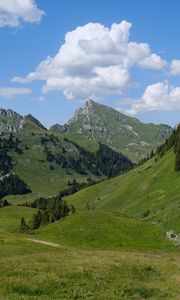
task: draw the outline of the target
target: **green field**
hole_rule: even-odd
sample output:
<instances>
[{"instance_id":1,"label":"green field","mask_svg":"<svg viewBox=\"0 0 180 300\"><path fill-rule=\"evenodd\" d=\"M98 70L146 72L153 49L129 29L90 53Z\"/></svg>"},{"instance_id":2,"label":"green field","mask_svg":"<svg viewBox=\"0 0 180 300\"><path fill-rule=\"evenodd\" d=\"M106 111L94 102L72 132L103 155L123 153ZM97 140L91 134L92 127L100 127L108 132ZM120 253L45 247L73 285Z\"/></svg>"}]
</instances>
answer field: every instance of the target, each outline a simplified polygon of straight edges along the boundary
<instances>
[{"instance_id":1,"label":"green field","mask_svg":"<svg viewBox=\"0 0 180 300\"><path fill-rule=\"evenodd\" d=\"M74 214L61 221L46 226L29 235L20 233L18 227L22 215L28 222L35 211L34 209L19 207L0 208L0 299L6 300L37 299L43 300L56 299L128 299L171 299L178 300L180 291L180 254L177 248L165 239L162 231L153 225L118 213L87 212ZM57 242L60 247L54 247L33 242L25 238Z\"/></svg>"},{"instance_id":2,"label":"green field","mask_svg":"<svg viewBox=\"0 0 180 300\"><path fill-rule=\"evenodd\" d=\"M179 247L173 241L168 241L165 234L165 230L173 230L178 234L180 229L179 214L179 173L174 172L174 160L175 156L173 152L169 152L161 158L153 158L142 165L125 174L87 188L66 198L69 204L74 204L76 212L57 222L41 227L37 230L27 234L19 231L20 220L23 215L28 224L36 210L31 208L15 206L0 208L0 300L16 300L37 299L44 300L65 299L117 300L146 299L159 300L163 299L172 300L179 300L180 290L180 254ZM55 244L42 244L42 242L50 242Z\"/></svg>"},{"instance_id":3,"label":"green field","mask_svg":"<svg viewBox=\"0 0 180 300\"><path fill-rule=\"evenodd\" d=\"M76 213L60 221L44 227L36 232L37 237L43 239L47 238L52 241L58 242L62 244L78 248L89 249L118 250L126 250L130 251L143 250L162 250L168 249L171 245L169 242L165 240L164 233L155 226L151 224L114 212L88 211L86 212Z\"/></svg>"}]
</instances>

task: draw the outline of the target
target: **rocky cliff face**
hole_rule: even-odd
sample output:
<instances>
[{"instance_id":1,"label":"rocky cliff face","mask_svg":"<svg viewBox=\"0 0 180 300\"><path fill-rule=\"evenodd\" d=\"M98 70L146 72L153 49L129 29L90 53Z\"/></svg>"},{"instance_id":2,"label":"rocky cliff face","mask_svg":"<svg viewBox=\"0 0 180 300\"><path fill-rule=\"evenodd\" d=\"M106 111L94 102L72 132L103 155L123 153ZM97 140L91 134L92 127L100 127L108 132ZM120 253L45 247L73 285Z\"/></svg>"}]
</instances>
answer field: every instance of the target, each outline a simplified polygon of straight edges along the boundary
<instances>
[{"instance_id":1,"label":"rocky cliff face","mask_svg":"<svg viewBox=\"0 0 180 300\"><path fill-rule=\"evenodd\" d=\"M94 113L95 113L94 107L94 103L96 103L90 99L86 101L84 107L80 108L76 111L74 115L68 122L69 126L70 125L78 121L79 119L79 117L83 117L87 120L86 121L90 123Z\"/></svg>"},{"instance_id":2,"label":"rocky cliff face","mask_svg":"<svg viewBox=\"0 0 180 300\"><path fill-rule=\"evenodd\" d=\"M15 133L22 129L24 121L24 117L13 111L9 109L0 109L0 134L5 133Z\"/></svg>"},{"instance_id":3,"label":"rocky cliff face","mask_svg":"<svg viewBox=\"0 0 180 300\"><path fill-rule=\"evenodd\" d=\"M29 114L26 116L22 116L19 114L15 112L10 109L0 109L0 134L3 134L16 133L28 127L32 130L40 129L45 130L47 130L37 119L30 114Z\"/></svg>"}]
</instances>

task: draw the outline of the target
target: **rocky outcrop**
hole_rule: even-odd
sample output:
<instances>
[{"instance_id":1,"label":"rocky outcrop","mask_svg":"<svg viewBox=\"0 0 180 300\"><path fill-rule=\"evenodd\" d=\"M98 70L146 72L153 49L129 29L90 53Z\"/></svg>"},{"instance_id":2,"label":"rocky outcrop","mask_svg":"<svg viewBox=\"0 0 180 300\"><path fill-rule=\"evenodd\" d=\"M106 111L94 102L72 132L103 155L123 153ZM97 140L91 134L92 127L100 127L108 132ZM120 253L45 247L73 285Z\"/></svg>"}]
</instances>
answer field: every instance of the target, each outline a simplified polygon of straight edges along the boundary
<instances>
[{"instance_id":1,"label":"rocky outcrop","mask_svg":"<svg viewBox=\"0 0 180 300\"><path fill-rule=\"evenodd\" d=\"M24 118L24 117L19 114L15 112L10 109L0 109L0 134L5 133L15 133L19 131L23 128Z\"/></svg>"},{"instance_id":2,"label":"rocky outcrop","mask_svg":"<svg viewBox=\"0 0 180 300\"><path fill-rule=\"evenodd\" d=\"M0 109L0 134L3 134L16 133L22 130L29 121L33 124L40 128L44 130L47 130L37 119L30 114L29 114L26 116L22 116L19 114L10 109Z\"/></svg>"},{"instance_id":3,"label":"rocky outcrop","mask_svg":"<svg viewBox=\"0 0 180 300\"><path fill-rule=\"evenodd\" d=\"M78 109L75 113L73 117L74 118L72 118L68 121L68 125L70 125L76 122L77 120L78 122L79 117L84 117L85 119L90 121L90 120L93 115L94 109L93 110L94 106L94 101L90 99L86 101L84 107Z\"/></svg>"},{"instance_id":4,"label":"rocky outcrop","mask_svg":"<svg viewBox=\"0 0 180 300\"><path fill-rule=\"evenodd\" d=\"M175 243L176 245L180 245L180 234L177 234L172 231L174 230L169 230L171 231L166 231L166 238L171 241Z\"/></svg>"},{"instance_id":5,"label":"rocky outcrop","mask_svg":"<svg viewBox=\"0 0 180 300\"><path fill-rule=\"evenodd\" d=\"M69 127L68 124L60 125L61 124L56 124L52 126L51 126L49 130L54 132L58 132L63 133L67 131L68 131Z\"/></svg>"}]
</instances>

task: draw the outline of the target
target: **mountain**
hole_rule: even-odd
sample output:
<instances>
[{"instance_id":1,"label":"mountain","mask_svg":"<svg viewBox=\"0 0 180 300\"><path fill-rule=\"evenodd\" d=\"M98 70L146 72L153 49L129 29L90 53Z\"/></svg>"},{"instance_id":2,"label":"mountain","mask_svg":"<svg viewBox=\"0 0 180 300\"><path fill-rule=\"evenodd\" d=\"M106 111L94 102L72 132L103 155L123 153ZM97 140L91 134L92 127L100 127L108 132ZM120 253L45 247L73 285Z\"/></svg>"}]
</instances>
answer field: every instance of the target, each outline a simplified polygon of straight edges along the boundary
<instances>
[{"instance_id":1,"label":"mountain","mask_svg":"<svg viewBox=\"0 0 180 300\"><path fill-rule=\"evenodd\" d=\"M169 136L172 131L171 127L163 124L157 125L151 123L147 124L140 122L138 119L127 116L109 107L97 103L91 100L87 100L83 108L78 109L72 119L70 119L68 123L63 125L57 124L53 125L49 130L50 133L57 134L79 143L83 147L94 151L98 151L98 143L105 144L116 151L121 152L130 159L134 161L137 161L148 155L152 149L154 150ZM23 130L30 131L39 131L44 132L48 130L35 118L30 114L26 116L23 116L11 110L0 109L0 134L13 133L17 133Z\"/></svg>"},{"instance_id":2,"label":"mountain","mask_svg":"<svg viewBox=\"0 0 180 300\"><path fill-rule=\"evenodd\" d=\"M96 181L101 181L109 176L108 172L122 172L122 166L128 170L133 165L127 158L106 145L96 143L86 139L81 135L77 135L76 141L69 138L70 132L48 131L30 115L24 117L22 129L17 127L16 132L6 130L0 137L0 169L3 173L0 179L1 189L5 189L5 199L0 200L0 255L1 261L0 284L0 293L3 299L26 299L30 298L47 299L109 299L179 299L179 245L180 215L179 206L180 132L179 126L164 143L158 147L157 154L143 164L117 177L95 184ZM58 209L59 205L58 201L63 200L63 212L66 207L71 208L66 217L51 223L41 223L38 229L32 228L33 220L38 220L36 216L52 217L50 208ZM79 187L85 187L84 183L89 187L60 200L59 196L67 196L67 191ZM9 192L9 184L11 193L23 193L23 195L8 196ZM41 207L32 205L36 198ZM22 220L26 227L26 231L22 231ZM50 197L57 194L62 191L58 197Z\"/></svg>"},{"instance_id":3,"label":"mountain","mask_svg":"<svg viewBox=\"0 0 180 300\"><path fill-rule=\"evenodd\" d=\"M151 123L147 124L141 122L137 119L125 115L112 108L97 103L91 100L87 100L84 107L77 110L73 118L69 120L69 122L63 126L57 124L51 128L52 131L61 132L75 140L84 138L87 139L105 144L117 151L121 152L132 160L137 161L148 155L152 149L155 150L158 145L162 144L172 131L171 127L163 124L157 125Z\"/></svg>"},{"instance_id":4,"label":"mountain","mask_svg":"<svg viewBox=\"0 0 180 300\"><path fill-rule=\"evenodd\" d=\"M35 118L30 114L26 116L22 116L19 114L10 109L0 109L0 134L17 133L25 128L30 127L32 128L30 129L41 129L46 130L46 128Z\"/></svg>"},{"instance_id":5,"label":"mountain","mask_svg":"<svg viewBox=\"0 0 180 300\"><path fill-rule=\"evenodd\" d=\"M87 209L105 211L109 210L124 213L134 217L142 219L154 223L165 230L180 232L180 206L179 201L180 187L179 183L180 177L180 125L165 142L165 143L158 148L156 155L142 165L123 175L103 182L83 190L67 198L68 202L73 204L79 210L83 211Z\"/></svg>"},{"instance_id":6,"label":"mountain","mask_svg":"<svg viewBox=\"0 0 180 300\"><path fill-rule=\"evenodd\" d=\"M24 119L22 116L15 112L9 109L0 109L0 134L5 133L10 133L8 132L14 133L19 131L22 129L24 121Z\"/></svg>"},{"instance_id":7,"label":"mountain","mask_svg":"<svg viewBox=\"0 0 180 300\"><path fill-rule=\"evenodd\" d=\"M87 179L91 178L92 181L99 181L122 173L132 168L132 161L127 156L135 160L149 152L151 148L155 147L161 143L167 137L171 131L171 127L164 125L144 124L136 119L128 117L111 108L98 104L91 100L88 100L84 107L78 110L75 115L68 123L63 126L57 124L48 130L35 118L30 114L26 116L22 116L11 110L0 109L0 130L1 134L0 143L0 152L1 156L0 169L1 176L12 173L16 174L32 191L31 195L25 195L18 199L34 199L40 196L51 196L57 194L60 190L68 188L68 182L76 178L79 183L87 183ZM18 197L14 197L15 201Z\"/></svg>"},{"instance_id":8,"label":"mountain","mask_svg":"<svg viewBox=\"0 0 180 300\"><path fill-rule=\"evenodd\" d=\"M0 143L0 175L3 181L3 186L8 185L8 190L2 192L4 196L9 195L14 186L21 180L27 185L32 193L27 195L10 197L12 201L18 200L19 201L28 199L28 200L43 196L50 196L58 194L61 190L68 189L76 179L77 184L76 189L119 174L131 169L133 165L131 161L121 153L117 152L105 145L96 145L95 152L83 147L76 142L72 141L61 135L50 132L35 118L31 114L23 117L16 113L10 110L1 110L1 117L0 126L1 130ZM13 173L18 177L5 177Z\"/></svg>"}]
</instances>

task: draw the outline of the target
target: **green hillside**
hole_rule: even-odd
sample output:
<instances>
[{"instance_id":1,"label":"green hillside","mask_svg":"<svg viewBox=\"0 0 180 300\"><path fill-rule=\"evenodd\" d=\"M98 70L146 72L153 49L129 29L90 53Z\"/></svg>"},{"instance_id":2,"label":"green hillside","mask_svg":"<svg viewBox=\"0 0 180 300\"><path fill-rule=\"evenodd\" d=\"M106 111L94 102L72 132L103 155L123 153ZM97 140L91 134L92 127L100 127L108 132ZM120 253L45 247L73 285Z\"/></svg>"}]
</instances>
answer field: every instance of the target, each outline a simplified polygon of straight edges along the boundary
<instances>
[{"instance_id":1,"label":"green hillside","mask_svg":"<svg viewBox=\"0 0 180 300\"><path fill-rule=\"evenodd\" d=\"M88 211L86 212L76 213L62 220L44 227L38 230L37 234L37 238L48 239L62 244L80 248L90 249L123 250L148 250L148 251L157 249L161 250L166 249L171 245L165 240L163 232L153 225L121 214L116 212Z\"/></svg>"},{"instance_id":2,"label":"green hillside","mask_svg":"<svg viewBox=\"0 0 180 300\"><path fill-rule=\"evenodd\" d=\"M32 116L29 115L20 119L23 123L22 128L14 132L4 132L0 138L0 153L1 157L0 166L0 174L4 176L12 172L19 176L30 188L32 192L26 195L16 196L7 196L12 203L18 203L33 200L41 196L48 197L56 195L62 190L66 189L69 183L76 179L77 182L82 183L97 181L122 173L132 167L131 161L121 154L104 145L100 145L89 141L82 143L72 141L66 137L51 132L46 130L41 123ZM8 124L10 116L4 116L6 119L6 130L9 130ZM16 116L11 110L11 115ZM91 143L94 146L90 147Z\"/></svg>"},{"instance_id":3,"label":"green hillside","mask_svg":"<svg viewBox=\"0 0 180 300\"><path fill-rule=\"evenodd\" d=\"M179 300L179 274L180 256L175 247L170 246L163 236L161 231L156 227L118 213L87 212L73 215L61 221L42 228L30 235L23 234L18 231L19 221L23 214L28 222L35 210L28 208L14 207L0 208L0 298L4 300L34 300L65 299L69 300L76 299L96 299L101 300L108 299L113 300L124 299L128 300L133 299L168 299ZM59 242L60 247L53 247L33 242L32 239Z\"/></svg>"},{"instance_id":4,"label":"green hillside","mask_svg":"<svg viewBox=\"0 0 180 300\"><path fill-rule=\"evenodd\" d=\"M67 198L69 202L74 204L79 209L84 210L88 208L90 209L103 210L113 210L128 214L132 216L149 219L151 221L155 221L160 224L162 223L166 229L172 229L180 231L180 215L179 198L180 188L179 183L180 177L180 173L175 172L175 155L172 150L165 155L157 160L153 158L143 165L123 175L101 183L83 190Z\"/></svg>"},{"instance_id":5,"label":"green hillside","mask_svg":"<svg viewBox=\"0 0 180 300\"><path fill-rule=\"evenodd\" d=\"M149 154L152 149L156 149L158 145L162 144L167 137L168 137L172 130L170 126L161 124L159 126L152 123L146 124L141 122L137 119L125 115L112 108L97 103L91 100L88 100L83 107L78 110L73 117L64 128L64 135L70 135L72 139L76 140L84 138L87 139L105 144L114 149L123 153L131 159L136 161ZM58 127L57 126L50 128L56 132L58 131ZM62 133L62 125L59 131Z\"/></svg>"},{"instance_id":6,"label":"green hillside","mask_svg":"<svg viewBox=\"0 0 180 300\"><path fill-rule=\"evenodd\" d=\"M170 149L174 143L176 135L159 148L157 155L142 165L122 175L91 186L67 197L69 208L72 204L76 207L64 218L45 226L41 224L38 229L32 230L33 216L38 214L37 208L16 206L17 203L33 200L43 195L48 205L43 209L48 209L49 217L59 206L54 201L60 201L60 197L50 198L61 190L72 188L73 179L87 183L91 180L101 180L121 172L127 171L132 165L127 158L115 152L110 148L92 141L79 135L79 139L73 140L73 134L69 132L63 133L48 131L35 119L30 115L23 119L23 128L10 135L3 134L0 139L1 161L1 186L6 185L5 193L11 178L17 192L24 189L27 194L19 195L7 195L3 198L11 202L12 206L0 207L0 299L7 300L21 300L78 299L101 300L108 299L113 300L150 299L154 300L167 299L179 300L180 259L179 248L171 241L166 238L165 231L173 229L177 234L179 230L179 173L175 171L175 161L178 169L178 142L175 149L177 153ZM28 231L20 232L20 221L23 216L29 227ZM38 201L43 205L42 198ZM3 128L9 129L9 124ZM17 174L7 175L11 172ZM50 210L51 205L55 210Z\"/></svg>"}]
</instances>

